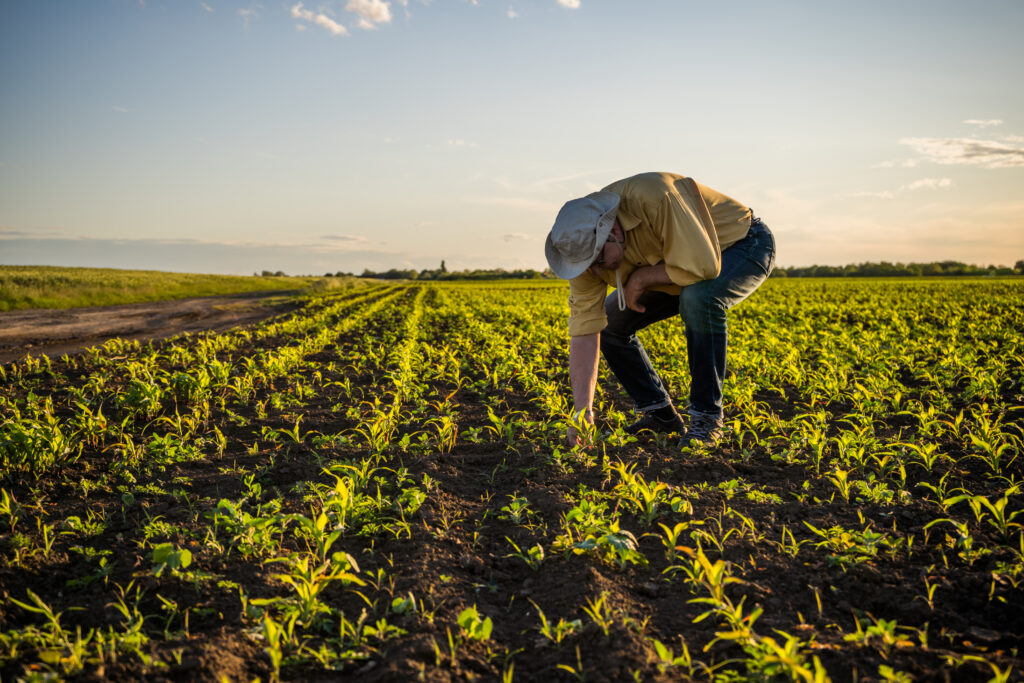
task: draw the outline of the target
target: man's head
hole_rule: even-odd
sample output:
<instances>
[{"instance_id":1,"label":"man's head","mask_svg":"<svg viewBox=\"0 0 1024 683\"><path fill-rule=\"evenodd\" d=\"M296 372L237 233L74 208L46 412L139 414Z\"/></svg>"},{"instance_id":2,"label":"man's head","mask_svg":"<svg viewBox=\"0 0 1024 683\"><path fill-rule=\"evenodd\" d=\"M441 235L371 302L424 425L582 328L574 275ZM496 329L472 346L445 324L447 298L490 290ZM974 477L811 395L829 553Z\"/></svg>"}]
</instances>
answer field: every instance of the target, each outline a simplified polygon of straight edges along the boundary
<instances>
[{"instance_id":1,"label":"man's head","mask_svg":"<svg viewBox=\"0 0 1024 683\"><path fill-rule=\"evenodd\" d=\"M572 279L582 274L602 256L607 241L615 224L620 197L614 193L601 191L566 203L559 212L546 241L545 252L550 267L557 276L564 279Z\"/></svg>"}]
</instances>

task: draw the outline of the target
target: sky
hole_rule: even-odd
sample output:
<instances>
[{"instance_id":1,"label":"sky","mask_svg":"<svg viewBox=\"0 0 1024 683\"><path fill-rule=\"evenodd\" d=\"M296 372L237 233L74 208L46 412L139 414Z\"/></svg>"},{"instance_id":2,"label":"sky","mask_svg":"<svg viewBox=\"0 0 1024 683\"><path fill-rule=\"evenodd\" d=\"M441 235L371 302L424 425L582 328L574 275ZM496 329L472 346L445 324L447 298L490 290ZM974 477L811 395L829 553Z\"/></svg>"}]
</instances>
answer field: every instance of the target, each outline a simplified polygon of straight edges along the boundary
<instances>
[{"instance_id":1,"label":"sky","mask_svg":"<svg viewBox=\"0 0 1024 683\"><path fill-rule=\"evenodd\" d=\"M262 0L1 0L0 5L0 263L106 267L246 274L266 269L300 275L405 268L544 268L543 242L562 203L642 171L667 171L687 175L750 206L775 232L780 266L949 260L1008 266L1024 258L1024 6L1021 0L744 1L632 0Z\"/></svg>"}]
</instances>

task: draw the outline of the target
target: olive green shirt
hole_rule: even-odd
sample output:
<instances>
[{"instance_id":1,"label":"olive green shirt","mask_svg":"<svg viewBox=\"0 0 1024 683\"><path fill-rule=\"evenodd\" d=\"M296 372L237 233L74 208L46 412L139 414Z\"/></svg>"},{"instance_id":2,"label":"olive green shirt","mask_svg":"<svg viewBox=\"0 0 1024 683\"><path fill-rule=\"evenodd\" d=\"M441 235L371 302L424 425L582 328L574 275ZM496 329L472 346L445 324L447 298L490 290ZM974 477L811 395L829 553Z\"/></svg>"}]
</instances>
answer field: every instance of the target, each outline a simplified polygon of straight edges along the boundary
<instances>
[{"instance_id":1,"label":"olive green shirt","mask_svg":"<svg viewBox=\"0 0 1024 683\"><path fill-rule=\"evenodd\" d=\"M745 236L751 224L752 212L748 207L725 195L684 176L668 173L653 172L641 174L612 183L603 189L619 195L618 221L625 233L624 258L617 271L624 284L635 269L664 263L669 277L674 284L651 289L679 295L682 287L718 276L721 266L721 252ZM570 281L569 315L569 332L571 336L589 335L601 331L607 323L604 306L608 286L615 285L615 271L602 271L600 278L588 270Z\"/></svg>"}]
</instances>

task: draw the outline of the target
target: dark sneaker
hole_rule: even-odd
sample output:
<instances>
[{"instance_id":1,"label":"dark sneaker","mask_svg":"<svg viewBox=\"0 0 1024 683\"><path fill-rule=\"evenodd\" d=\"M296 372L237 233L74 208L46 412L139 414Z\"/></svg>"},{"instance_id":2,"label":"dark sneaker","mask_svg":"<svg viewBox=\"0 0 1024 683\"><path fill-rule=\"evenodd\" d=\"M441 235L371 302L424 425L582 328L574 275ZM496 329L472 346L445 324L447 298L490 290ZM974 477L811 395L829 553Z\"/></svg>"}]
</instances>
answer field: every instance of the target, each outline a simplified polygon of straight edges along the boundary
<instances>
[{"instance_id":1,"label":"dark sneaker","mask_svg":"<svg viewBox=\"0 0 1024 683\"><path fill-rule=\"evenodd\" d=\"M673 406L670 405L650 411L643 412L640 418L625 428L626 433L633 434L646 430L658 433L684 433L685 425Z\"/></svg>"},{"instance_id":2,"label":"dark sneaker","mask_svg":"<svg viewBox=\"0 0 1024 683\"><path fill-rule=\"evenodd\" d=\"M723 436L723 422L722 418L702 413L690 413L690 426L684 435L680 445L687 446L694 440L709 446L715 445Z\"/></svg>"}]
</instances>

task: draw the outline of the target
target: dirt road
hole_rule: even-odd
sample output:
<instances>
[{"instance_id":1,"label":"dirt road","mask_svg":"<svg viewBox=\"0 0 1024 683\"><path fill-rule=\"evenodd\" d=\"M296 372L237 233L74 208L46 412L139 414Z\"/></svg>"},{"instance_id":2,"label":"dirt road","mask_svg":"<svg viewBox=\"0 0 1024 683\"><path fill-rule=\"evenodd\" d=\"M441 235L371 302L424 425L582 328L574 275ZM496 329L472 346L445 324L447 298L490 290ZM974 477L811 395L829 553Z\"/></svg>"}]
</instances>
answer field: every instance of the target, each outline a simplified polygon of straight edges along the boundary
<instances>
[{"instance_id":1,"label":"dirt road","mask_svg":"<svg viewBox=\"0 0 1024 683\"><path fill-rule=\"evenodd\" d=\"M75 353L114 337L119 337L142 341L169 337L183 332L220 331L235 326L251 323L298 308L299 304L293 291L275 291L112 306L65 309L40 309L0 312L0 364L22 359L27 354L36 355L45 354L54 359L66 353Z\"/></svg>"}]
</instances>

